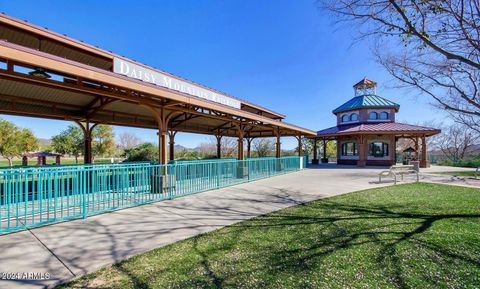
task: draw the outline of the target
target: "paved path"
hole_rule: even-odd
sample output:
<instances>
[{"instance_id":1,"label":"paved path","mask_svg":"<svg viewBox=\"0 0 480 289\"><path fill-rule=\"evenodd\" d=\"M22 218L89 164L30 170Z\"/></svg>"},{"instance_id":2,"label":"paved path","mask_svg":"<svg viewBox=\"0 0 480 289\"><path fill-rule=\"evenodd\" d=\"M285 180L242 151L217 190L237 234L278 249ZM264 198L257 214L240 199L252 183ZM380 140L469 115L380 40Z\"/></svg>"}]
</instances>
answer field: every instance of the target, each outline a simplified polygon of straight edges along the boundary
<instances>
[{"instance_id":1,"label":"paved path","mask_svg":"<svg viewBox=\"0 0 480 289\"><path fill-rule=\"evenodd\" d=\"M304 202L354 191L392 184L377 184L377 174L381 169L376 168L360 169L356 167L343 167L319 166L307 170L222 189L209 191L172 200L164 201L82 219L0 236L0 272L25 272L48 273L52 276L49 280L35 281L10 281L0 280L0 288L41 288L54 285L98 269L137 254L250 218Z\"/></svg>"}]
</instances>

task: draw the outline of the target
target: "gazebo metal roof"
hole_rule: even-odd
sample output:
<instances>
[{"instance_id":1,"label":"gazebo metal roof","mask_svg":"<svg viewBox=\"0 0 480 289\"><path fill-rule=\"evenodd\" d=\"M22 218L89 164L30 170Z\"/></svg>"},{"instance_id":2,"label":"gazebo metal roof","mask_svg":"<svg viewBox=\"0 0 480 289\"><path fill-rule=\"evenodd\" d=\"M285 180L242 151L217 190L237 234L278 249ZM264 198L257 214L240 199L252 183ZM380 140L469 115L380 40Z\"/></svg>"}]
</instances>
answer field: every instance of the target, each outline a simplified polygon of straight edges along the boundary
<instances>
[{"instance_id":1,"label":"gazebo metal roof","mask_svg":"<svg viewBox=\"0 0 480 289\"><path fill-rule=\"evenodd\" d=\"M393 108L398 111L400 107L400 105L384 98L377 95L370 94L372 95L365 95L357 96L351 99L334 110L332 112L335 114L343 111L347 111L360 108L379 107L389 107Z\"/></svg>"}]
</instances>

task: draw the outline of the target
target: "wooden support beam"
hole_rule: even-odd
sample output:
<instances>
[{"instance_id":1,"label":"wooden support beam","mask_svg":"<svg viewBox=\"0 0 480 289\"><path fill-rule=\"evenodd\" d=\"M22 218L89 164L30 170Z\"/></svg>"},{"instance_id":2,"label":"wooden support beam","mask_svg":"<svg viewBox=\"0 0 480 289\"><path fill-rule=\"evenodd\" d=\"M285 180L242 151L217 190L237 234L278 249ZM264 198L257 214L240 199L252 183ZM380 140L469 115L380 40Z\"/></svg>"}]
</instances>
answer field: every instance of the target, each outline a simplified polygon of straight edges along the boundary
<instances>
[{"instance_id":1,"label":"wooden support beam","mask_svg":"<svg viewBox=\"0 0 480 289\"><path fill-rule=\"evenodd\" d=\"M221 157L221 143L222 135L215 135L217 143L216 144L217 154L217 158L220 159Z\"/></svg>"},{"instance_id":2,"label":"wooden support beam","mask_svg":"<svg viewBox=\"0 0 480 289\"><path fill-rule=\"evenodd\" d=\"M301 157L303 156L303 148L302 137L303 136L300 135L296 136L296 138L298 142L298 156Z\"/></svg>"},{"instance_id":3,"label":"wooden support beam","mask_svg":"<svg viewBox=\"0 0 480 289\"><path fill-rule=\"evenodd\" d=\"M168 132L169 138L169 159L170 161L174 161L175 159L174 149L175 141L175 136L177 133L177 131L172 131L172 130Z\"/></svg>"},{"instance_id":4,"label":"wooden support beam","mask_svg":"<svg viewBox=\"0 0 480 289\"><path fill-rule=\"evenodd\" d=\"M251 156L251 145L254 138L252 137L248 137L246 138L247 144L247 158L250 158Z\"/></svg>"}]
</instances>

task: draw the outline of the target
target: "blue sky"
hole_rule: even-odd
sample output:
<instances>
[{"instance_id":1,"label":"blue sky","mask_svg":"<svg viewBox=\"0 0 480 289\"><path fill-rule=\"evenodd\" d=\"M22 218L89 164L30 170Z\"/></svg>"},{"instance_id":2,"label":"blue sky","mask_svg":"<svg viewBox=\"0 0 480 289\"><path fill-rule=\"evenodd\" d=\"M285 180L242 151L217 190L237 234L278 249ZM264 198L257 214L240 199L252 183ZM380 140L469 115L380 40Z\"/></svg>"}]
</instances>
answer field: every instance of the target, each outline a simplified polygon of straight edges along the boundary
<instances>
[{"instance_id":1,"label":"blue sky","mask_svg":"<svg viewBox=\"0 0 480 289\"><path fill-rule=\"evenodd\" d=\"M395 88L391 77L373 60L368 43L357 43L353 45L354 32L346 28L338 29L332 25L332 19L318 8L314 0L279 0L177 1L6 1L0 0L0 11L10 15L53 30L149 65L158 68L285 114L288 122L317 131L336 124L331 111L353 96L352 85L365 76L379 83L378 94L400 104L401 108L396 120L419 123L427 121L439 120L443 117L429 105L431 99L416 96ZM39 138L48 138L56 134L71 123L67 122L5 116L1 116L22 126L31 128ZM209 140L207 136L178 133L175 143L190 147ZM134 133L145 141L156 141L156 131L148 130L114 127L117 134L127 130ZM284 139L283 148L295 148L296 142L292 139Z\"/></svg>"}]
</instances>

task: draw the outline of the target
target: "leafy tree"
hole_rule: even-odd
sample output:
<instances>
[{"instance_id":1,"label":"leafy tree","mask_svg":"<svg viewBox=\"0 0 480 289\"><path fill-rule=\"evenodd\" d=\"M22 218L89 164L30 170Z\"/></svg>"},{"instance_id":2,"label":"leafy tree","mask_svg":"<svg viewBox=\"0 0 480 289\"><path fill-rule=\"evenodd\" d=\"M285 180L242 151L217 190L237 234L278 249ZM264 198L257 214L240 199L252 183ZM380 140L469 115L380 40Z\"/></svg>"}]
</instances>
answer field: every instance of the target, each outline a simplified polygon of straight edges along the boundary
<instances>
[{"instance_id":1,"label":"leafy tree","mask_svg":"<svg viewBox=\"0 0 480 289\"><path fill-rule=\"evenodd\" d=\"M115 145L113 128L109 125L100 124L95 127L92 132L92 147L94 156L106 157L114 155L115 151Z\"/></svg>"},{"instance_id":2,"label":"leafy tree","mask_svg":"<svg viewBox=\"0 0 480 289\"><path fill-rule=\"evenodd\" d=\"M83 132L78 126L74 125L70 125L66 129L56 136L52 137L52 147L54 151L60 154L64 154L73 155L75 158L76 163L78 163L78 157L83 154L84 146L84 137Z\"/></svg>"},{"instance_id":3,"label":"leafy tree","mask_svg":"<svg viewBox=\"0 0 480 289\"><path fill-rule=\"evenodd\" d=\"M12 123L8 121L0 119L0 154L9 161L9 166L12 166L12 159L20 153L18 149L16 136L18 128Z\"/></svg>"},{"instance_id":4,"label":"leafy tree","mask_svg":"<svg viewBox=\"0 0 480 289\"><path fill-rule=\"evenodd\" d=\"M19 129L17 133L17 141L19 148L19 150L23 153L25 153L33 151L38 150L39 146L39 140L36 138L31 130L26 128L22 128L24 129Z\"/></svg>"},{"instance_id":5,"label":"leafy tree","mask_svg":"<svg viewBox=\"0 0 480 289\"><path fill-rule=\"evenodd\" d=\"M358 30L358 38L373 40L373 49L378 61L398 82L402 86L412 88L420 94L428 96L434 99L438 107L449 111L456 120L465 123L480 132L480 37L480 2L476 0L435 0L427 1L405 0L320 0L321 5L332 13L338 24L343 23Z\"/></svg>"},{"instance_id":6,"label":"leafy tree","mask_svg":"<svg viewBox=\"0 0 480 289\"><path fill-rule=\"evenodd\" d=\"M199 151L193 150L183 149L176 152L175 153L175 159L180 160L194 160L208 158L214 158L217 156L213 155L202 155Z\"/></svg>"},{"instance_id":7,"label":"leafy tree","mask_svg":"<svg viewBox=\"0 0 480 289\"><path fill-rule=\"evenodd\" d=\"M158 161L158 159L159 147L152 143L144 143L134 147L125 149L124 152L123 156L126 157L126 161Z\"/></svg>"},{"instance_id":8,"label":"leafy tree","mask_svg":"<svg viewBox=\"0 0 480 289\"><path fill-rule=\"evenodd\" d=\"M9 166L12 166L12 159L20 156L24 153L38 149L38 140L29 129L23 129L19 128L14 124L8 121L0 119L0 154L9 161Z\"/></svg>"},{"instance_id":9,"label":"leafy tree","mask_svg":"<svg viewBox=\"0 0 480 289\"><path fill-rule=\"evenodd\" d=\"M303 154L306 155L313 157L314 144L314 140L312 139L306 138L302 138L302 144ZM336 142L332 141L327 141L326 144L326 149L327 157L334 157L336 154ZM319 158L323 158L323 141L321 140L317 140L317 157ZM295 152L298 152L298 145L295 149Z\"/></svg>"}]
</instances>

